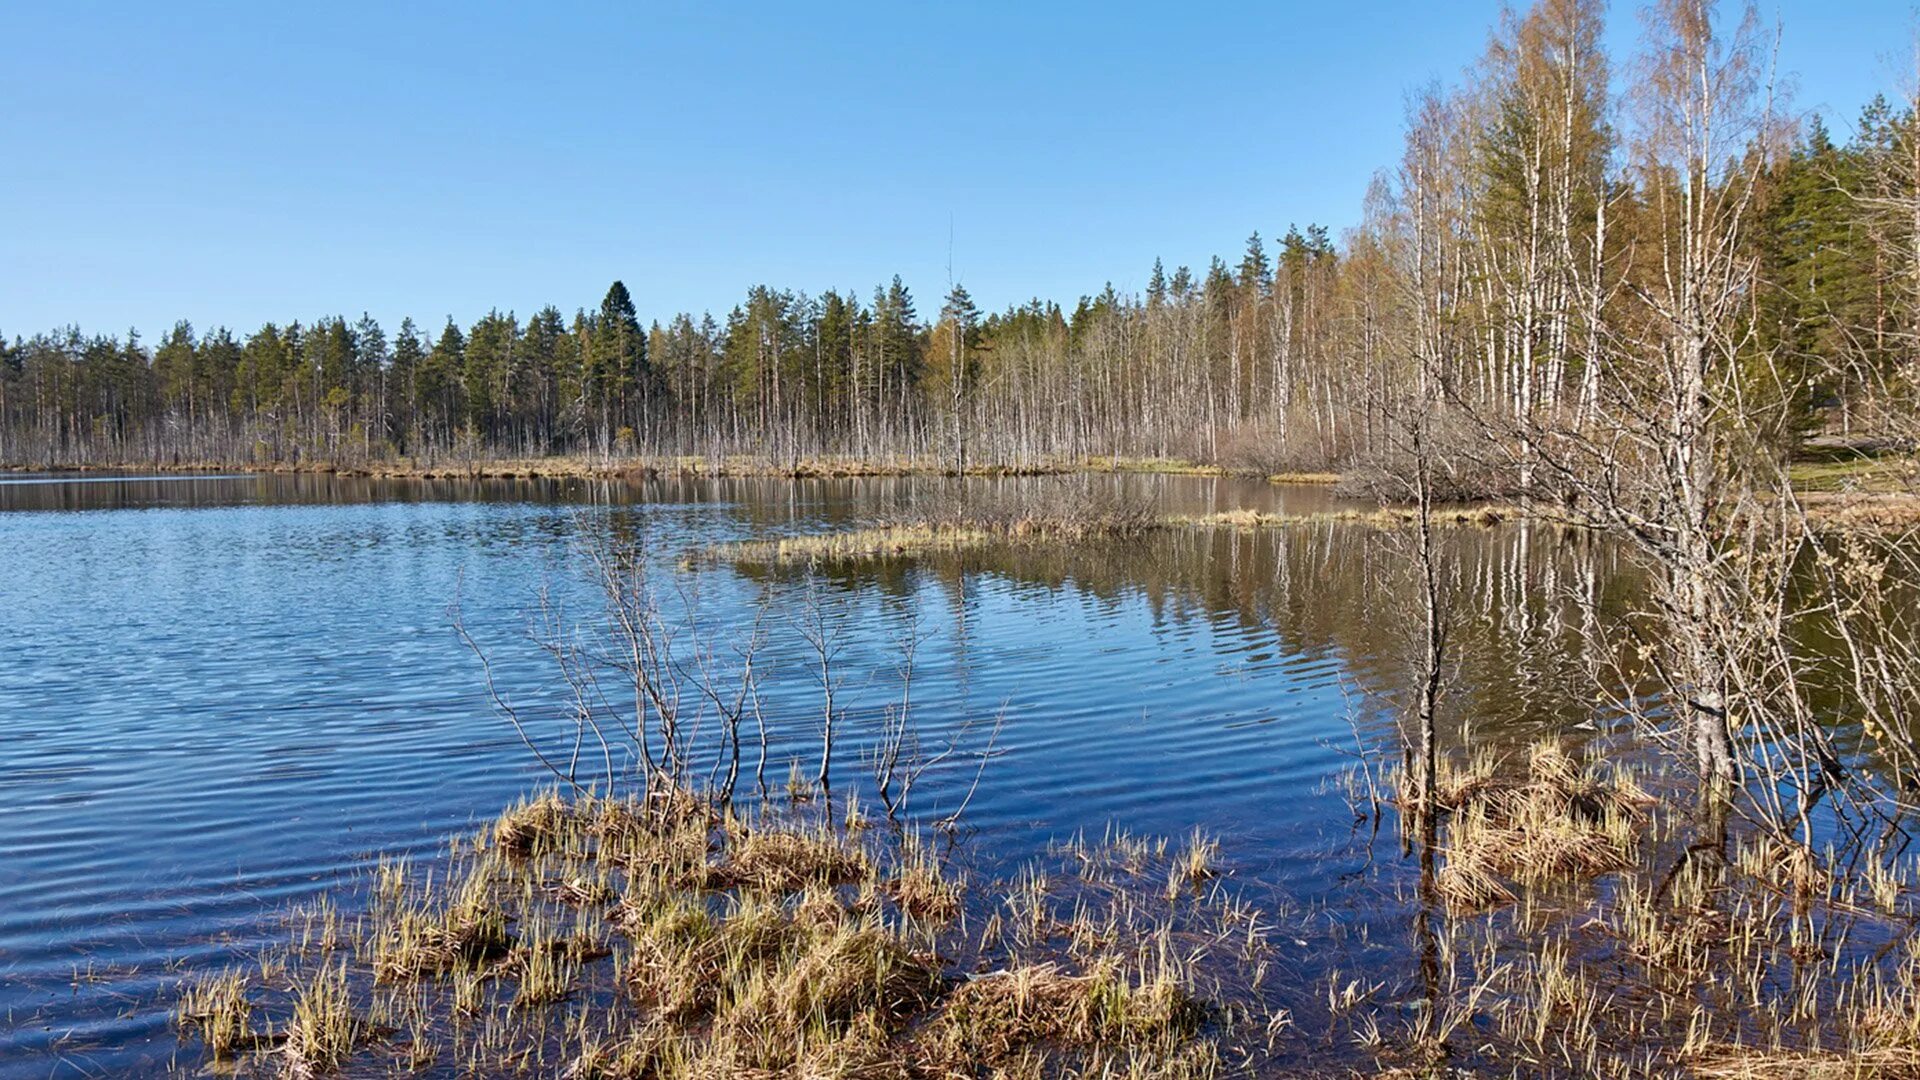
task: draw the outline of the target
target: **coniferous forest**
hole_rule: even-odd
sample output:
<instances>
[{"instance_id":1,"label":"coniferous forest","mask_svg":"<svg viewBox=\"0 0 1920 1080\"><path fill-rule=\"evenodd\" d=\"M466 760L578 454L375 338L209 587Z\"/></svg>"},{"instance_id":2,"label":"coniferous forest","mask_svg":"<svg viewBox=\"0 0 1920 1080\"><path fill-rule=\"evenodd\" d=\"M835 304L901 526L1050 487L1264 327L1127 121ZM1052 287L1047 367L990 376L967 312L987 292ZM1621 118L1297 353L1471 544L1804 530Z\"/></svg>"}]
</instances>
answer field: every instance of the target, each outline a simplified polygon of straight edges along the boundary
<instances>
[{"instance_id":1,"label":"coniferous forest","mask_svg":"<svg viewBox=\"0 0 1920 1080\"><path fill-rule=\"evenodd\" d=\"M1626 47L1603 0L1514 0L1458 77L1415 89L1349 219L1319 224L1282 206L1203 263L1148 249L1071 301L1002 281L768 282L703 312L672 312L624 282L671 282L642 250L602 294L471 297L478 320L291 310L257 328L186 310L169 328L11 327L0 339L0 470L0 610L18 630L0 670L0 1075L544 1076L622 1078L1586 1077L1709 1080L1920 1077L1920 62L1842 119L1793 100L1794 39L1749 3L1651 0ZM348 103L260 109L264 124L349 118L411 147L419 104L518 131L498 113L609 102L541 76L500 99L411 81ZM526 13L396 7L318 19L334 32L517 47ZM328 178L243 173L230 190L304 213ZM629 190L564 205L544 178L481 190L617 222ZM142 34L58 12L43 36L166 54ZM639 93L668 84L609 29L602 82ZM764 9L682 29L686 45L753 32L796 53ZM122 115L67 92L47 109L95 147ZM1213 63L1160 42L1195 16L1171 10L1126 29L1206 76ZM1019 89L976 110L993 124L1048 114L1045 93ZM1011 173L1004 218L1050 215L1036 174ZM753 100L800 84L725 54ZM230 85L172 63L179 101L210 101ZM357 220L423 216L377 182ZM692 92L723 115L734 108L703 52ZM74 85L144 87L96 53ZM179 221L228 220L220 198L190 187ZM1871 53L1854 10L1829 64ZM630 182L628 148L571 167ZM1030 225L1023 272L1064 250ZM471 175L417 188L437 199L479 184ZM1128 110L1057 78L1101 114ZM651 7L627 31L667 28Z\"/></svg>"},{"instance_id":2,"label":"coniferous forest","mask_svg":"<svg viewBox=\"0 0 1920 1080\"><path fill-rule=\"evenodd\" d=\"M1920 316L1920 121L1911 98L1875 97L1843 131L1797 113L1772 85L1772 28L1724 17L1715 29L1672 14L1652 20L1640 55L1612 58L1600 48L1603 6L1591 0L1545 0L1504 20L1458 85L1419 92L1407 111L1405 157L1379 171L1351 230L1289 225L1203 267L1152 265L1143 294L1102 287L1068 304L1042 299L984 313L961 286L931 297L896 277L866 293L756 285L722 314L651 312L618 281L597 302L569 309L511 298L469 326L424 318L385 328L368 316L317 315L251 328L218 325L218 312L189 312L156 339L72 326L7 339L0 357L0 460L13 465L351 463L464 456L750 454L775 463L817 454L918 461L951 467L1030 466L1100 455L1183 459L1265 471L1345 470L1384 454L1384 410L1429 352L1456 402L1526 422L1597 409L1603 379L1664 315L1648 297L1670 290L1678 231L1706 225L1730 269L1688 305L1710 305L1729 345L1723 362L1752 373L1743 393L1780 447L1816 430L1870 435L1911 402ZM1712 68L1711 102L1696 101L1680 72L1697 61ZM1697 105L1712 105L1712 132L1698 129ZM1691 157L1676 140L1708 138Z\"/></svg>"}]
</instances>

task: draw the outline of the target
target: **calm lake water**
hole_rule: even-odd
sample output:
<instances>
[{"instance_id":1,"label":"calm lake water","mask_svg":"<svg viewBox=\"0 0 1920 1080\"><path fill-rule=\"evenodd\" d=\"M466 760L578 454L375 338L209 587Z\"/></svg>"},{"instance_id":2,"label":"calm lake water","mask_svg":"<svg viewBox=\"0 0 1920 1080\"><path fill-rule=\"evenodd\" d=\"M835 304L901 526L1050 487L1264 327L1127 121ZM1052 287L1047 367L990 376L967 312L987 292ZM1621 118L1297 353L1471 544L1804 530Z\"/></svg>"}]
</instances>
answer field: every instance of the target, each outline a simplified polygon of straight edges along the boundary
<instances>
[{"instance_id":1,"label":"calm lake water","mask_svg":"<svg viewBox=\"0 0 1920 1080\"><path fill-rule=\"evenodd\" d=\"M0 479L0 1077L161 1074L178 1052L167 1014L178 979L256 952L291 905L361 879L383 852L431 853L547 778L486 698L477 661L452 630L456 598L502 689L555 737L565 689L529 634L543 587L572 613L591 614L579 543L609 529L643 535L662 575L677 575L712 630L741 629L767 607L775 776L815 756L818 689L783 622L817 603L844 636L841 696L851 715L836 774L855 783L874 715L897 693L897 637L920 626L915 711L930 734L1005 712L1005 731L966 816L969 845L990 861L1017 862L1053 841L1118 823L1138 833L1180 836L1198 826L1220 836L1234 882L1300 925L1282 965L1301 987L1329 965L1404 970L1403 866L1356 823L1339 781L1359 747L1387 746L1415 627L1402 537L1354 526L1317 523L1255 533L1194 529L1128 543L986 551L838 567L825 573L750 571L680 559L710 543L841 528L929 498L1058 487L1063 480L657 481L647 483L391 481L321 477L88 478ZM1476 739L1517 741L1593 725L1576 621L1582 598L1615 608L1634 580L1616 553L1585 538L1519 525L1444 532L1462 622L1455 716L1471 718ZM1328 491L1213 478L1118 476L1085 480L1186 514L1228 509L1319 510L1335 504ZM1366 920L1384 928L1360 953L1331 954L1308 936L1319 923ZM953 805L975 768L957 763L927 780L927 810Z\"/></svg>"}]
</instances>

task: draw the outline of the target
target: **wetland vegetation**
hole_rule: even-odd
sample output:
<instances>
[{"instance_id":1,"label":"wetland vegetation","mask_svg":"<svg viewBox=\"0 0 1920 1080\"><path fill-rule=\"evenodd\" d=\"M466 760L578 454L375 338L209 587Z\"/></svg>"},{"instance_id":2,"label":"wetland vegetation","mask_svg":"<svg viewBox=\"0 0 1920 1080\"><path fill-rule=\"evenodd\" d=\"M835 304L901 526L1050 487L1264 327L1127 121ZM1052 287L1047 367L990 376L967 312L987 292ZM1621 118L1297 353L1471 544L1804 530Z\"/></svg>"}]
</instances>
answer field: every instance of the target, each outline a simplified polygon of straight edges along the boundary
<instances>
[{"instance_id":1,"label":"wetland vegetation","mask_svg":"<svg viewBox=\"0 0 1920 1080\"><path fill-rule=\"evenodd\" d=\"M332 317L238 334L180 323L155 345L67 329L0 348L0 460L17 469L258 468L243 476L28 475L0 482L1 606L22 628L0 681L0 728L19 805L0 806L5 862L0 1073L87 1072L600 1077L1920 1077L1920 869L1912 845L1920 740L1920 97L1877 98L1843 139L1794 114L1772 81L1775 39L1752 11L1659 0L1620 79L1593 0L1542 0L1505 14L1465 79L1412 97L1403 159L1380 176L1353 231L1296 230L1199 273L1155 265L1146 290L981 313L958 284L928 320L898 277L866 299L756 287L724 320L683 314L645 324L624 284L569 319L554 306L424 333Z\"/></svg>"}]
</instances>

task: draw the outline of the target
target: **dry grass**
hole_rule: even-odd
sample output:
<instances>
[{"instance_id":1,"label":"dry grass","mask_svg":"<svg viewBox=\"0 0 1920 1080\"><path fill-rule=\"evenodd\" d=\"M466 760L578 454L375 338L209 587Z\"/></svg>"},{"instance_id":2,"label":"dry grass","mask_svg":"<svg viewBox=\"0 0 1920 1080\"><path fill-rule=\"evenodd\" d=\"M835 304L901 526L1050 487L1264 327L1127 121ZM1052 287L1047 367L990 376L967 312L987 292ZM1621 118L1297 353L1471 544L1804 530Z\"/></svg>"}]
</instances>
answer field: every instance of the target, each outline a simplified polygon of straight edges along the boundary
<instances>
[{"instance_id":1,"label":"dry grass","mask_svg":"<svg viewBox=\"0 0 1920 1080\"><path fill-rule=\"evenodd\" d=\"M1801 494L1799 501L1809 525L1820 532L1903 533L1920 527L1920 496L1905 492L1818 492Z\"/></svg>"},{"instance_id":2,"label":"dry grass","mask_svg":"<svg viewBox=\"0 0 1920 1080\"><path fill-rule=\"evenodd\" d=\"M987 888L983 902L1003 904L984 934L969 931L966 883L914 834L842 827L805 806L725 813L685 795L639 802L543 795L512 807L434 869L383 861L368 884L366 914L310 953L290 950L249 978L233 973L189 988L179 1007L183 1029L199 1033L209 1057L258 1053L256 987L280 1016L285 1067L312 1076L379 1058L468 1075L524 1074L605 1077L1040 1075L1210 1075L1231 1024L1216 1021L1196 955L1177 946L1176 923L1246 920L1208 933L1250 949L1260 939L1246 910L1200 896L1169 909L1154 885L1163 871L1197 884L1218 874L1218 845L1198 833L1182 847L1159 843L1126 882L1062 893L1039 871Z\"/></svg>"},{"instance_id":3,"label":"dry grass","mask_svg":"<svg viewBox=\"0 0 1920 1080\"><path fill-rule=\"evenodd\" d=\"M494 823L491 837L494 844L506 851L522 857L548 849L563 836L571 810L556 794L548 793L529 801L524 801L508 809Z\"/></svg>"},{"instance_id":4,"label":"dry grass","mask_svg":"<svg viewBox=\"0 0 1920 1080\"><path fill-rule=\"evenodd\" d=\"M1693 1075L1703 1080L1913 1080L1920 1075L1920 1049L1902 1047L1842 1053L1832 1053L1731 1049L1713 1052L1696 1059L1692 1066Z\"/></svg>"},{"instance_id":5,"label":"dry grass","mask_svg":"<svg viewBox=\"0 0 1920 1080\"><path fill-rule=\"evenodd\" d=\"M1194 1036L1205 1018L1205 1010L1174 980L1161 977L1134 983L1113 965L1102 965L1085 974L1067 974L1054 964L1032 964L972 978L953 992L932 1036L934 1055L943 1060L981 1062L1000 1068L1031 1051L1075 1047L1172 1047Z\"/></svg>"},{"instance_id":6,"label":"dry grass","mask_svg":"<svg viewBox=\"0 0 1920 1080\"><path fill-rule=\"evenodd\" d=\"M1120 472L1172 475L1225 475L1224 468L1173 459L1138 457L1053 457L1029 460L972 463L957 471L947 459L890 454L874 456L820 454L777 458L750 454L696 455L571 454L534 457L511 457L450 453L434 457L366 460L306 458L296 462L231 461L76 463L62 470L84 472L133 468L164 473L231 471L358 476L401 479L480 479L637 480L667 475L701 478L753 478L822 479L915 476L1033 476ZM1321 483L1323 474L1296 474L1275 482ZM36 471L43 465L3 464L0 471Z\"/></svg>"},{"instance_id":7,"label":"dry grass","mask_svg":"<svg viewBox=\"0 0 1920 1080\"><path fill-rule=\"evenodd\" d=\"M1408 899L1417 907L1423 983L1417 1002L1392 998L1394 983L1335 973L1322 983L1329 1023L1366 1057L1407 1076L1468 1075L1679 1077L1920 1078L1920 942L1913 937L1913 860L1909 855L1868 862L1739 826L1701 838L1697 807L1654 800L1634 777L1543 742L1516 761L1482 755L1442 765L1436 801L1433 872Z\"/></svg>"},{"instance_id":8,"label":"dry grass","mask_svg":"<svg viewBox=\"0 0 1920 1080\"><path fill-rule=\"evenodd\" d=\"M444 895L429 891L416 897L402 894L392 903L371 942L373 970L381 981L400 981L449 971L458 966L481 967L507 954L514 944L505 913L495 905L483 875L468 875L456 889Z\"/></svg>"},{"instance_id":9,"label":"dry grass","mask_svg":"<svg viewBox=\"0 0 1920 1080\"><path fill-rule=\"evenodd\" d=\"M1356 1064L1405 1074L1654 1077L1908 1076L1920 1050L1920 959L1909 944L1914 875L1899 861L1849 877L1829 854L1774 839L1743 837L1721 858L1685 858L1671 874L1666 813L1630 776L1548 741L1507 760L1484 754L1449 762L1440 775L1436 879L1417 898L1432 940L1426 994L1408 988L1412 958L1358 929L1345 942L1296 928L1347 922L1348 911L1285 914L1285 904L1242 903L1218 842L1200 832L1168 841L1122 831L1064 842L1019 872L974 883L955 869L953 852L881 826L846 828L843 808L817 803L724 812L682 792L643 801L541 796L511 808L440 864L382 863L367 884L365 914L350 921L317 904L289 924L289 948L245 980L233 974L187 987L179 1017L207 1054L304 1072L373 1072L396 1063L438 1074L594 1077L1032 1077L1267 1075L1286 1054L1304 1052L1339 1075ZM1332 954L1361 969L1316 980L1296 973ZM459 928L483 923L500 929L487 948L460 946ZM1857 946L1847 937L1854 918L1878 920Z\"/></svg>"},{"instance_id":10,"label":"dry grass","mask_svg":"<svg viewBox=\"0 0 1920 1080\"><path fill-rule=\"evenodd\" d=\"M849 561L960 552L1001 545L1135 539L1158 532L1194 528L1252 530L1335 523L1377 528L1401 528L1414 524L1414 511L1395 508L1362 508L1283 515L1245 509L1201 515L1156 515L1139 508L1103 510L1029 511L1013 514L967 512L879 524L836 532L716 545L703 551L704 558L750 565ZM1570 525L1575 523L1548 514L1492 505L1436 511L1435 523L1458 526L1489 527L1524 518Z\"/></svg>"},{"instance_id":11,"label":"dry grass","mask_svg":"<svg viewBox=\"0 0 1920 1080\"><path fill-rule=\"evenodd\" d=\"M1496 762L1484 756L1444 767L1437 778L1436 802L1448 814L1435 886L1440 897L1455 912L1470 913L1514 902L1519 888L1582 880L1629 868L1653 800L1628 775L1618 772L1603 775L1592 763L1569 755L1556 741L1542 741L1531 750L1524 777L1504 779Z\"/></svg>"},{"instance_id":12,"label":"dry grass","mask_svg":"<svg viewBox=\"0 0 1920 1080\"><path fill-rule=\"evenodd\" d=\"M968 500L926 507L919 516L831 533L720 545L707 549L706 557L739 563L766 565L799 562L829 562L970 550L995 545L1136 539L1165 525L1143 505L1104 496L1082 486L1068 485L1053 489L1022 493L1016 496Z\"/></svg>"},{"instance_id":13,"label":"dry grass","mask_svg":"<svg viewBox=\"0 0 1920 1080\"><path fill-rule=\"evenodd\" d=\"M1219 875L1220 844L1197 828L1187 840L1186 844L1177 857L1170 871L1170 891L1177 892L1180 885L1196 888Z\"/></svg>"},{"instance_id":14,"label":"dry grass","mask_svg":"<svg viewBox=\"0 0 1920 1080\"><path fill-rule=\"evenodd\" d=\"M909 835L902 846L901 857L885 887L888 895L903 911L914 918L937 923L949 922L961 913L962 889L959 883L950 880L946 872L921 841Z\"/></svg>"},{"instance_id":15,"label":"dry grass","mask_svg":"<svg viewBox=\"0 0 1920 1080\"><path fill-rule=\"evenodd\" d=\"M885 525L840 532L716 546L707 552L710 557L746 564L773 564L817 561L830 562L965 550L989 545L1002 539L982 529L945 527L928 524Z\"/></svg>"},{"instance_id":16,"label":"dry grass","mask_svg":"<svg viewBox=\"0 0 1920 1080\"><path fill-rule=\"evenodd\" d=\"M858 881L872 874L872 862L861 849L842 843L840 836L824 825L811 830L773 827L750 827L734 822L728 860L713 869L708 884L724 887L742 887L763 892L792 893L814 886L835 886Z\"/></svg>"},{"instance_id":17,"label":"dry grass","mask_svg":"<svg viewBox=\"0 0 1920 1080\"><path fill-rule=\"evenodd\" d=\"M248 999L248 981L243 971L231 970L195 981L184 988L176 1013L176 1021L182 1029L196 1035L214 1060L224 1060L255 1045L255 1033L252 1027L253 1006Z\"/></svg>"},{"instance_id":18,"label":"dry grass","mask_svg":"<svg viewBox=\"0 0 1920 1080\"><path fill-rule=\"evenodd\" d=\"M1247 509L1238 509L1202 515L1175 516L1164 519L1168 527L1259 529L1321 524L1348 524L1387 529L1410 527L1418 521L1418 512L1411 507L1356 507L1304 513L1271 513ZM1523 520L1574 526L1581 524L1545 507L1524 508L1510 505L1490 504L1435 508L1432 520L1437 525L1487 527Z\"/></svg>"},{"instance_id":19,"label":"dry grass","mask_svg":"<svg viewBox=\"0 0 1920 1080\"><path fill-rule=\"evenodd\" d=\"M284 1052L289 1072L298 1077L333 1071L345 1062L368 1031L366 1021L355 1011L349 986L346 965L323 964L308 982L298 988L291 1015L284 1032Z\"/></svg>"}]
</instances>

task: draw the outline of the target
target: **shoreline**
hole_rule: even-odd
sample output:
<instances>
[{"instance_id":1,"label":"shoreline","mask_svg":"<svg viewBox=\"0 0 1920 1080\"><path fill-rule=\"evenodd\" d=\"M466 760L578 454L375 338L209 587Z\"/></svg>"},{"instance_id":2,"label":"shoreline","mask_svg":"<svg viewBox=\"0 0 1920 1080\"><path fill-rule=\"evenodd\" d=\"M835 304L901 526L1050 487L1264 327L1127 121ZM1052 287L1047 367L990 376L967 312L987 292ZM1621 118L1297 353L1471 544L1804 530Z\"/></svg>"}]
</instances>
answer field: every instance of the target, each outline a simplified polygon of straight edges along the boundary
<instances>
[{"instance_id":1,"label":"shoreline","mask_svg":"<svg viewBox=\"0 0 1920 1080\"><path fill-rule=\"evenodd\" d=\"M741 455L715 458L691 455L613 459L570 455L533 458L492 458L447 462L434 461L225 463L216 461L132 462L45 465L0 463L0 473L95 473L141 471L160 474L241 473L264 475L331 475L385 479L556 479L643 480L657 477L811 479L924 476L953 477L995 477L1121 474L1205 476L1263 479L1271 483L1334 485L1344 477L1332 472L1286 472L1266 475L1174 459L1095 457L1015 464L982 464L956 469L942 462L919 459L873 459L837 456L805 458L783 463Z\"/></svg>"},{"instance_id":2,"label":"shoreline","mask_svg":"<svg viewBox=\"0 0 1920 1080\"><path fill-rule=\"evenodd\" d=\"M568 455L533 458L490 458L461 462L398 461L351 463L329 461L256 463L226 463L211 461L91 463L50 466L0 462L0 475L51 473L84 475L123 472L186 476L198 474L304 475L396 480L575 480L635 482L661 478L702 479L848 479L914 477L977 478L1094 476L1122 474L1235 478L1280 485L1335 486L1347 478L1334 472L1286 472L1266 474L1175 459L1100 456L1019 464L973 465L960 470L926 459L805 458L783 464L740 454L715 458L691 455L615 459ZM1794 490L1808 525L1818 531L1894 532L1920 527L1920 493L1896 490L1838 490L1816 483L1804 483ZM1523 504L1501 499L1484 499L1437 508L1436 521L1486 525L1523 520L1565 526L1588 525L1552 503ZM1305 515L1314 519L1403 525L1411 521L1410 508L1392 503L1373 510L1358 509ZM1210 524L1277 525L1279 520L1229 522L1230 512Z\"/></svg>"}]
</instances>

